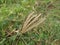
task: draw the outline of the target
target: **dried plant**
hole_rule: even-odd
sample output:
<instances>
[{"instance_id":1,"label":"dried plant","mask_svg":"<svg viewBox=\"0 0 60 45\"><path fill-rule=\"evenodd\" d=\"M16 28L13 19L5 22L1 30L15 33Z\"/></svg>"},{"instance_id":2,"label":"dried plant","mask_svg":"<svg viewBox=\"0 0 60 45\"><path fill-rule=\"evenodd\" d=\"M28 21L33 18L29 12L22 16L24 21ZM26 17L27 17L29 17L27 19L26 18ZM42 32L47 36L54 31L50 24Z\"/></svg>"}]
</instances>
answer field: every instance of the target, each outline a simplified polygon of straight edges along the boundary
<instances>
[{"instance_id":1,"label":"dried plant","mask_svg":"<svg viewBox=\"0 0 60 45\"><path fill-rule=\"evenodd\" d=\"M37 15L32 15L35 13L33 12L30 14L29 14L22 28L21 33L25 33L25 32L29 31L35 27L36 27L46 19L45 17L40 19L41 13L39 15L35 14Z\"/></svg>"},{"instance_id":2,"label":"dried plant","mask_svg":"<svg viewBox=\"0 0 60 45\"><path fill-rule=\"evenodd\" d=\"M15 32L19 33L18 32L22 34L27 32L31 30L35 27L36 27L43 22L46 18L47 17L41 18L41 12L39 15L34 13L35 12L33 12L29 14L26 19L21 30L14 31L11 33ZM9 32L9 34L10 34L10 33Z\"/></svg>"}]
</instances>

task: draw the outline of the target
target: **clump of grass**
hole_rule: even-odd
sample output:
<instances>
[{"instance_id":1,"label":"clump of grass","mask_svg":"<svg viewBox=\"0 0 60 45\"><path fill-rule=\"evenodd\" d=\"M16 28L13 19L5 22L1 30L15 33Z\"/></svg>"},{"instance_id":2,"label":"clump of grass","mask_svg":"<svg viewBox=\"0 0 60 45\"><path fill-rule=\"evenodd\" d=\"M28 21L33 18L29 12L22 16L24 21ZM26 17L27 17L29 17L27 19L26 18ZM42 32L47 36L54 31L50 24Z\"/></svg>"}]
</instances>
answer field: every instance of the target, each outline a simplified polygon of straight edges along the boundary
<instances>
[{"instance_id":1,"label":"clump of grass","mask_svg":"<svg viewBox=\"0 0 60 45\"><path fill-rule=\"evenodd\" d=\"M8 36L14 33L14 32L23 34L29 31L30 31L35 27L36 27L43 22L46 18L47 17L43 17L42 19L41 15L43 14L39 13L41 14L36 14L33 12L29 14L26 19L21 29L22 30L16 30L18 31L14 30L10 33L9 32Z\"/></svg>"},{"instance_id":2,"label":"clump of grass","mask_svg":"<svg viewBox=\"0 0 60 45\"><path fill-rule=\"evenodd\" d=\"M33 11L31 14L30 13L26 19L26 21L25 21L21 31L21 33L24 33L29 31L35 27L36 27L46 19L47 18L43 18L39 19L41 15L41 12L39 15L35 14L37 15L33 15L34 13Z\"/></svg>"}]
</instances>

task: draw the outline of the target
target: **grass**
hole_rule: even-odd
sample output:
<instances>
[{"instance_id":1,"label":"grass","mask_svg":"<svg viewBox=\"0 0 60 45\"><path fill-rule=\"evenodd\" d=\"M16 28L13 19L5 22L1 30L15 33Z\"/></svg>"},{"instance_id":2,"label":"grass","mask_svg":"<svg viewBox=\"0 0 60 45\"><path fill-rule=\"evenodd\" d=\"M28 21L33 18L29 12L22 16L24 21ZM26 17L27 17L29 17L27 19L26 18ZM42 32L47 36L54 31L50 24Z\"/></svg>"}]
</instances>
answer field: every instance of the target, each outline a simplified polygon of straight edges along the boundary
<instances>
[{"instance_id":1,"label":"grass","mask_svg":"<svg viewBox=\"0 0 60 45\"><path fill-rule=\"evenodd\" d=\"M0 45L60 45L60 0L16 0L18 1L14 0L0 0ZM44 18L44 17L46 17L45 21ZM39 15L40 13L41 15L42 16ZM40 23L41 21L41 25ZM31 14L33 15L30 15Z\"/></svg>"}]
</instances>

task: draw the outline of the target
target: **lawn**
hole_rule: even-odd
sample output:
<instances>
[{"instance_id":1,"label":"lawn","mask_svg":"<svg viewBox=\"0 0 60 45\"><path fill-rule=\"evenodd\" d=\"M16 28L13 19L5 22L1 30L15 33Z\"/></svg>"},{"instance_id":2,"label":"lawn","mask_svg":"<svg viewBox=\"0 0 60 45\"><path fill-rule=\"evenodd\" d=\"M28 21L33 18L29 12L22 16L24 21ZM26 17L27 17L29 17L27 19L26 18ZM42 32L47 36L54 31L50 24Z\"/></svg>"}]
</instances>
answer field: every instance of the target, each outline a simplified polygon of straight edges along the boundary
<instances>
[{"instance_id":1,"label":"lawn","mask_svg":"<svg viewBox=\"0 0 60 45\"><path fill-rule=\"evenodd\" d=\"M0 0L0 45L60 45L60 0ZM33 23L33 24L37 23L34 27L34 28L31 29L31 27L29 31L25 31L28 29L25 30L24 28L25 32L24 30L23 33L19 32L16 31L21 31L24 26L24 24L27 18L33 11L35 13L32 15L36 15L37 13L37 15L41 14L41 17L38 19L40 20L40 18L42 18L44 19L45 16L47 18L41 23L37 26L35 26L40 22L38 20L38 23L37 22L37 21ZM33 19L28 23L32 22L32 21L34 18ZM40 23L42 21L41 19Z\"/></svg>"}]
</instances>

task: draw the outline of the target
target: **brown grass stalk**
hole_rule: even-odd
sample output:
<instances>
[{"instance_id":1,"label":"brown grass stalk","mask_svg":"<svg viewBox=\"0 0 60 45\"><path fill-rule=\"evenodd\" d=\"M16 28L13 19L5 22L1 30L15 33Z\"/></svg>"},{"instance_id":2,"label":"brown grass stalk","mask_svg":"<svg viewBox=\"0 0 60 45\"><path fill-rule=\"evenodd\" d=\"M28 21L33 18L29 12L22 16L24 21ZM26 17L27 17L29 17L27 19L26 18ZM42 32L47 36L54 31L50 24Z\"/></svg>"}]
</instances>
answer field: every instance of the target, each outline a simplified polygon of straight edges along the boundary
<instances>
[{"instance_id":1,"label":"brown grass stalk","mask_svg":"<svg viewBox=\"0 0 60 45\"><path fill-rule=\"evenodd\" d=\"M26 23L24 23L22 30L26 29L26 26L29 27L32 23L34 23L35 21L38 20L38 18L42 15L40 14L38 16L37 15L34 15L29 20L26 19ZM34 18L34 20L32 20ZM27 17L28 18L28 17ZM34 17L35 17L35 18ZM31 20L32 20L32 21ZM31 22L30 21L31 21ZM29 22L30 22L30 23ZM29 23L29 24L28 23Z\"/></svg>"},{"instance_id":2,"label":"brown grass stalk","mask_svg":"<svg viewBox=\"0 0 60 45\"><path fill-rule=\"evenodd\" d=\"M25 27L28 23L26 22L30 19L34 12L33 12L31 13L30 13L26 19L26 21L24 23L23 27Z\"/></svg>"},{"instance_id":3,"label":"brown grass stalk","mask_svg":"<svg viewBox=\"0 0 60 45\"><path fill-rule=\"evenodd\" d=\"M39 25L41 23L45 20L45 18L42 18L40 20L38 20L41 15L41 13L39 15L34 15L32 14L32 15L28 16L24 24L22 29L22 28L21 33L24 33ZM28 17L30 17L30 19L28 19ZM36 21L38 21L36 22ZM30 16L31 16L31 17ZM33 19L34 18L34 19ZM27 19L28 19L28 20ZM31 20L32 20L32 21ZM30 22L30 23L29 23Z\"/></svg>"},{"instance_id":4,"label":"brown grass stalk","mask_svg":"<svg viewBox=\"0 0 60 45\"><path fill-rule=\"evenodd\" d=\"M41 19L35 23L25 30L22 30L21 33L25 33L25 32L29 31L35 27L36 27L43 22L46 18L43 18Z\"/></svg>"},{"instance_id":5,"label":"brown grass stalk","mask_svg":"<svg viewBox=\"0 0 60 45\"><path fill-rule=\"evenodd\" d=\"M20 32L22 34L27 32L31 30L35 27L36 27L43 22L46 18L46 17L40 19L41 13L39 15L35 14L37 15L34 15L34 12L33 12L27 16L26 20L23 25L22 30L19 30L15 31L15 30L8 34L9 35L15 32L18 33Z\"/></svg>"},{"instance_id":6,"label":"brown grass stalk","mask_svg":"<svg viewBox=\"0 0 60 45\"><path fill-rule=\"evenodd\" d=\"M36 17L38 15L33 15L24 25L22 29L22 31L25 27L26 29L26 27L32 19Z\"/></svg>"}]
</instances>

